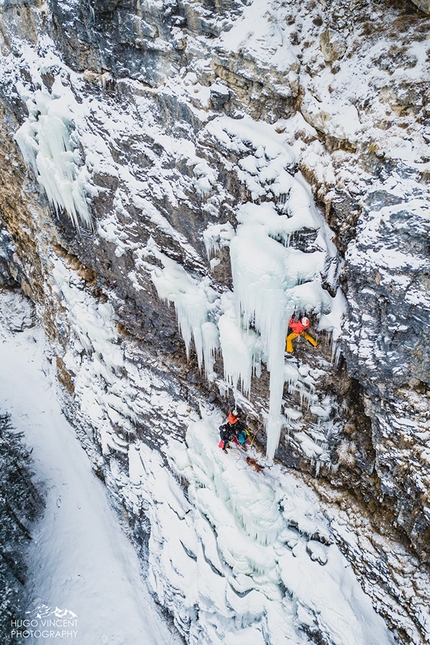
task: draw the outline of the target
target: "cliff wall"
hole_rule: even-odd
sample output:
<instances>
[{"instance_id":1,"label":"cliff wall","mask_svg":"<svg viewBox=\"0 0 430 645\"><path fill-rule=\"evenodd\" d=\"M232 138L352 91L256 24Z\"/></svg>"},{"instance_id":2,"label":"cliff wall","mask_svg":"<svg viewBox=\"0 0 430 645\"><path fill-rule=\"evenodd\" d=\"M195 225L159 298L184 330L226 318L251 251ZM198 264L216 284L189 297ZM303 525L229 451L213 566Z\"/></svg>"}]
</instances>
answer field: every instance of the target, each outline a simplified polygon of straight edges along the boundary
<instances>
[{"instance_id":1,"label":"cliff wall","mask_svg":"<svg viewBox=\"0 0 430 645\"><path fill-rule=\"evenodd\" d=\"M417 577L426 576L430 544L429 483L429 330L428 107L428 17L410 2L224 2L147 0L143 2L6 2L2 3L0 92L2 117L1 274L5 286L19 285L35 301L53 345L67 416L72 419L96 466L119 504L125 504L132 530L145 558L147 535L138 518L142 511L123 490L130 475L130 455L136 442L162 449L171 438L183 442L190 418L237 404L262 449L310 479L322 496L345 511L351 503L371 523L372 529L408 551ZM382 610L405 642L418 642L429 635L422 609L424 591L411 603L408 592L406 555L390 562L387 544L381 541L384 565L371 568L390 598ZM306 313L320 344L316 349L299 337L293 355L283 355L289 316ZM356 550L344 545L366 585L372 549ZM193 621L188 614L182 625L185 634Z\"/></svg>"}]
</instances>

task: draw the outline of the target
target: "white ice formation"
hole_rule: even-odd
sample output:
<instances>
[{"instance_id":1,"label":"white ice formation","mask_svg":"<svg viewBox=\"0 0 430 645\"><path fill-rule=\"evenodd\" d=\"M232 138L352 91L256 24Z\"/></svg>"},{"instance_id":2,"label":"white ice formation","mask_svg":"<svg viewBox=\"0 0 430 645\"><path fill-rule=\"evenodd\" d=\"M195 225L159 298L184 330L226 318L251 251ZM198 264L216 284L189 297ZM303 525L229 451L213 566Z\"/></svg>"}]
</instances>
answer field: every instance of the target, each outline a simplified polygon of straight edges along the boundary
<instances>
[{"instance_id":1,"label":"white ice formation","mask_svg":"<svg viewBox=\"0 0 430 645\"><path fill-rule=\"evenodd\" d=\"M266 420L268 460L273 459L285 420L280 413L285 379L284 350L290 317L295 313L311 315L320 322L319 329L332 331L335 340L339 337L344 298L339 288L334 298L321 285L327 279L336 289L337 253L331 238L331 232L314 204L310 188L300 173L291 174L296 159L293 149L267 124L258 124L247 117L239 121L222 117L210 122L206 129L219 144L236 152L248 153L239 162L238 178L245 183L255 201L241 204L236 211L237 227L235 233L230 224L209 226L203 235L208 256L225 246L229 246L234 291L218 295L210 289L207 278L200 281L188 275L182 267L168 258L162 257L164 268L153 272L152 278L160 297L174 303L181 332L189 355L190 342L193 337L200 367L203 355L207 376L212 373L214 352L219 348L223 358L225 380L233 389L239 386L247 397L250 392L252 375L261 375L261 362L265 363L270 375L270 393L269 412ZM290 245L291 236L301 231L314 232L314 241L308 250L303 251ZM270 201L258 201L269 194Z\"/></svg>"},{"instance_id":2,"label":"white ice formation","mask_svg":"<svg viewBox=\"0 0 430 645\"><path fill-rule=\"evenodd\" d=\"M179 328L185 343L187 356L189 356L191 341L193 339L200 369L204 363L207 376L210 377L213 368L214 356L215 351L218 347L218 329L211 320L211 314L217 295L210 286L208 279L198 282L188 275L183 267L159 251L153 245L152 252L164 265L163 270L153 270L152 278L160 297L174 304L178 320Z\"/></svg>"},{"instance_id":3,"label":"white ice formation","mask_svg":"<svg viewBox=\"0 0 430 645\"><path fill-rule=\"evenodd\" d=\"M39 183L43 186L49 201L57 210L64 209L77 228L80 222L88 226L91 224L91 215L88 207L87 196L90 192L88 171L81 158L78 139L74 130L74 121L73 108L77 108L78 104L71 89L63 84L60 76L56 77L50 92L44 87L33 92L20 83L21 97L25 99L29 114L27 118L17 131L15 137L26 164L33 169Z\"/></svg>"}]
</instances>

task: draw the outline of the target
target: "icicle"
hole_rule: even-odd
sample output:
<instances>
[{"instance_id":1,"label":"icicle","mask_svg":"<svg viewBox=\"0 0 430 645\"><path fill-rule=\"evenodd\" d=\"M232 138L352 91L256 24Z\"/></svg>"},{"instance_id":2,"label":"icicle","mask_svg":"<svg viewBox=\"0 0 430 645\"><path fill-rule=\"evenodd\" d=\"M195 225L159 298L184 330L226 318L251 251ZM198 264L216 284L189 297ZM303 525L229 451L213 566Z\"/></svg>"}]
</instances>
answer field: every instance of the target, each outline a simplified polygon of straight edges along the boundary
<instances>
[{"instance_id":1,"label":"icicle","mask_svg":"<svg viewBox=\"0 0 430 645\"><path fill-rule=\"evenodd\" d=\"M87 225L92 224L85 193L89 192L89 179L87 169L82 163L77 147L72 144L71 133L73 126L73 119L69 104L75 100L70 90L62 86L60 79L56 79L52 89L52 95L40 90L34 93L27 101L29 116L14 135L26 164L31 166L39 182L45 190L49 201L57 210L63 207L77 228L80 220Z\"/></svg>"},{"instance_id":2,"label":"icicle","mask_svg":"<svg viewBox=\"0 0 430 645\"><path fill-rule=\"evenodd\" d=\"M224 376L231 387L235 389L239 382L244 394L248 396L250 391L252 374L259 370L261 357L259 337L253 330L243 328L240 321L237 317L232 292L226 292L221 299L221 308L225 313L220 317L218 324L224 367Z\"/></svg>"},{"instance_id":3,"label":"icicle","mask_svg":"<svg viewBox=\"0 0 430 645\"><path fill-rule=\"evenodd\" d=\"M228 222L224 224L209 225L203 233L203 237L206 249L208 259L210 259L212 255L220 250L224 247L229 245L231 240L234 236L235 232L231 224Z\"/></svg>"},{"instance_id":4,"label":"icicle","mask_svg":"<svg viewBox=\"0 0 430 645\"><path fill-rule=\"evenodd\" d=\"M201 326L204 364L206 373L209 379L213 371L216 350L219 345L219 332L217 326L212 322L206 321Z\"/></svg>"},{"instance_id":5,"label":"icicle","mask_svg":"<svg viewBox=\"0 0 430 645\"><path fill-rule=\"evenodd\" d=\"M215 299L215 292L208 286L207 281L198 282L188 275L181 265L172 260L156 249L155 244L151 251L156 257L162 261L164 268L154 270L151 276L160 298L168 301L174 304L178 320L178 325L185 344L187 357L189 357L191 343L193 339L199 367L201 368L204 362L206 375L209 378L213 371L215 352L219 344L217 326L208 318L212 305L208 298Z\"/></svg>"}]
</instances>

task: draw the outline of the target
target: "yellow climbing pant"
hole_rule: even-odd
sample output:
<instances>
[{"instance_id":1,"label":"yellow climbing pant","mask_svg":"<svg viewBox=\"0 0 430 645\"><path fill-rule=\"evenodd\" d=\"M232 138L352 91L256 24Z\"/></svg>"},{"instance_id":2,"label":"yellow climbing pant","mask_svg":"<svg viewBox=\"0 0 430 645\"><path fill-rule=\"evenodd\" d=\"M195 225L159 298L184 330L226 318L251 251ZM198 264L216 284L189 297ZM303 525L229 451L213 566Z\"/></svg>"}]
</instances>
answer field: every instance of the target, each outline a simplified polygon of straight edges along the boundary
<instances>
[{"instance_id":1,"label":"yellow climbing pant","mask_svg":"<svg viewBox=\"0 0 430 645\"><path fill-rule=\"evenodd\" d=\"M304 336L307 341L311 343L314 347L318 346L319 343L312 337L306 332L297 333L293 332L287 336L286 341L286 346L285 348L286 352L293 353L294 351L292 341L296 338L301 335Z\"/></svg>"}]
</instances>

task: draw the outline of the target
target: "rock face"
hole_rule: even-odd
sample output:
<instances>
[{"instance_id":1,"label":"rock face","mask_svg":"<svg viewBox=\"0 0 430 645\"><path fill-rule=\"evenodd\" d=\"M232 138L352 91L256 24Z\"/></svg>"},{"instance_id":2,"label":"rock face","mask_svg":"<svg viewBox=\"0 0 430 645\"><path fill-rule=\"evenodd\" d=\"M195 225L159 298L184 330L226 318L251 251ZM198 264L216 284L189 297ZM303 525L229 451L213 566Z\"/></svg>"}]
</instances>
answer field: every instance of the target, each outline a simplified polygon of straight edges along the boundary
<instances>
[{"instance_id":1,"label":"rock face","mask_svg":"<svg viewBox=\"0 0 430 645\"><path fill-rule=\"evenodd\" d=\"M422 11L428 14L430 13L430 5L428 1L426 0L412 0L417 7Z\"/></svg>"},{"instance_id":2,"label":"rock face","mask_svg":"<svg viewBox=\"0 0 430 645\"><path fill-rule=\"evenodd\" d=\"M134 441L161 448L170 437L183 441L189 418L206 402L225 411L235 401L260 444L272 451L283 464L315 477L315 488L332 486L323 496L352 495L378 531L412 550L416 571L425 572L430 552L429 458L428 451L430 408L428 156L429 100L427 37L430 19L408 2L272 2L208 1L75 2L18 2L2 4L0 91L1 119L0 278L5 286L20 286L36 303L54 348L68 413L114 497L127 506L131 525L145 558L145 534L137 518L142 508L123 493ZM392 580L405 573L407 564L387 562L375 575L401 609L382 608L404 643L429 638L419 594L414 605ZM320 343L316 350L298 337L293 356L283 356L289 316L307 313ZM273 299L265 301L260 278L270 274ZM354 566L365 576L367 561L355 551ZM280 283L277 261L285 267ZM181 627L190 633L190 616Z\"/></svg>"}]
</instances>

